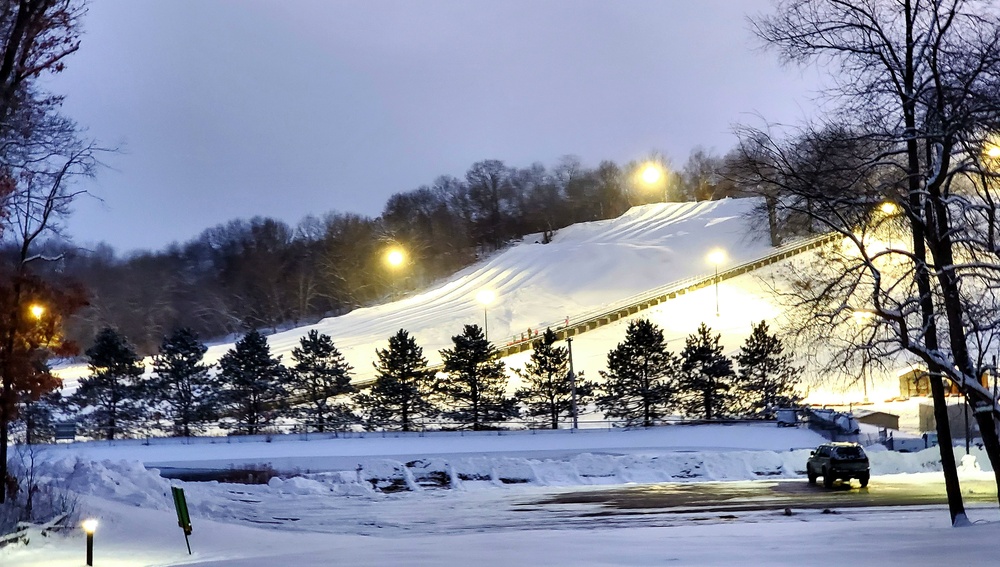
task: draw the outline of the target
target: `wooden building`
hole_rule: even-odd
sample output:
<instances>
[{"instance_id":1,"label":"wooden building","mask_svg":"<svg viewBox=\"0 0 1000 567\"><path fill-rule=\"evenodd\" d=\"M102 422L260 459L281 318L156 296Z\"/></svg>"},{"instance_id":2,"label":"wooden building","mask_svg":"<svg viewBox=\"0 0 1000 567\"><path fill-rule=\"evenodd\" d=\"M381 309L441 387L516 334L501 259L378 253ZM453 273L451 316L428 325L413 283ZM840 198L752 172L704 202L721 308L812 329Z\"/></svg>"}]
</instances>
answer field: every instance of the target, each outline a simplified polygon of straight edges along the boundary
<instances>
[{"instance_id":1,"label":"wooden building","mask_svg":"<svg viewBox=\"0 0 1000 567\"><path fill-rule=\"evenodd\" d=\"M918 397L931 397L930 384L928 374L925 368L921 366L912 366L899 373L899 379L900 395L905 398ZM960 395L958 388L949 380L944 380L945 394L953 396ZM980 378L980 382L984 388L992 388L989 371L984 371Z\"/></svg>"}]
</instances>

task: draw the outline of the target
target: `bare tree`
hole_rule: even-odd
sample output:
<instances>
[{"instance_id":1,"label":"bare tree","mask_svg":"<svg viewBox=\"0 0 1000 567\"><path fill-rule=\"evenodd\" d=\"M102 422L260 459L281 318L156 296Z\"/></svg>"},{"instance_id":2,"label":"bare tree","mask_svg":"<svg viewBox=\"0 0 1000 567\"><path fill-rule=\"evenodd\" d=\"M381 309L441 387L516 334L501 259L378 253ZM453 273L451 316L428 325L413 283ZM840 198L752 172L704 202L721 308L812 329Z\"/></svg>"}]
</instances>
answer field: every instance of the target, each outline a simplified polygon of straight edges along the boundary
<instances>
[{"instance_id":1,"label":"bare tree","mask_svg":"<svg viewBox=\"0 0 1000 567\"><path fill-rule=\"evenodd\" d=\"M8 424L12 420L16 402L26 379L23 362L45 344L25 341L27 305L33 291L42 287L28 272L29 263L42 258L33 251L40 237L58 230L57 220L78 193L70 189L73 177L92 174L94 164L94 146L80 142L75 124L58 113L60 98L41 91L36 83L40 76L61 71L66 57L76 51L79 45L79 19L86 10L83 0L19 0L5 3L0 9L0 128L0 208L4 215L4 235L16 245L18 254L4 270L2 327L0 333L0 481L7 481ZM4 502L6 493L0 490L0 503ZM46 380L49 390L57 383ZM28 375L28 383L37 381Z\"/></svg>"},{"instance_id":2,"label":"bare tree","mask_svg":"<svg viewBox=\"0 0 1000 567\"><path fill-rule=\"evenodd\" d=\"M997 348L1000 306L996 293L998 270L996 167L987 160L986 143L1000 123L1000 20L994 5L977 0L785 0L778 2L774 15L753 21L757 34L789 62L826 64L833 82L827 93L836 122L804 128L792 141L780 140L765 130L743 130L744 156L755 156L761 183L775 190L779 215L806 219L814 229L842 234L844 242L827 249L820 264L792 290L798 305L805 310L800 332L826 336L838 330L842 341L838 356L880 356L905 353L923 362L929 370L941 443L953 525L967 523L959 492L944 403L942 377L956 385L971 401L988 455L1000 486L1000 442L997 435L1000 408L980 379L989 351Z\"/></svg>"}]
</instances>

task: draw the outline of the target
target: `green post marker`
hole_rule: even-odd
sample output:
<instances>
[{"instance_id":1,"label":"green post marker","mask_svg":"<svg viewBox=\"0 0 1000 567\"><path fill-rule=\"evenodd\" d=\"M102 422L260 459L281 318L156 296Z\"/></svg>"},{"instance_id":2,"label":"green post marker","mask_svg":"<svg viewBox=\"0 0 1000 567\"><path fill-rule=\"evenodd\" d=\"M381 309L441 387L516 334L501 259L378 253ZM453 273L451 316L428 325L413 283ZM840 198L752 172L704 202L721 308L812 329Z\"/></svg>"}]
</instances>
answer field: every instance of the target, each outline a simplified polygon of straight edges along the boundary
<instances>
[{"instance_id":1,"label":"green post marker","mask_svg":"<svg viewBox=\"0 0 1000 567\"><path fill-rule=\"evenodd\" d=\"M183 488L177 487L171 487L174 502L179 526L183 529L189 555L191 554L190 543L188 537L192 532L192 528Z\"/></svg>"}]
</instances>

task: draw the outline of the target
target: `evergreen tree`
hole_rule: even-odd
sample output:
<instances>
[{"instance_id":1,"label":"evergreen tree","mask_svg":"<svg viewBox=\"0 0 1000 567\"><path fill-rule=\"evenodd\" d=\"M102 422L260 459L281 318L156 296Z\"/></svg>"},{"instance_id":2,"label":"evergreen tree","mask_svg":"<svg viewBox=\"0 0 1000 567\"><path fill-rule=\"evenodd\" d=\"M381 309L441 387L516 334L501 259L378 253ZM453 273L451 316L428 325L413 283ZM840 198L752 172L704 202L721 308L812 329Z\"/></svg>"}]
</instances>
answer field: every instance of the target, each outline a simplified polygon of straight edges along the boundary
<instances>
[{"instance_id":1,"label":"evergreen tree","mask_svg":"<svg viewBox=\"0 0 1000 567\"><path fill-rule=\"evenodd\" d=\"M568 367L568 348L553 346L557 339L556 334L547 328L540 340L534 341L531 358L523 370L514 370L525 385L514 394L519 402L523 404L526 416L533 418L542 418L553 429L558 429L559 420L563 415L572 418L573 402L573 383L570 379ZM593 392L593 385L587 381L575 379L575 390L577 407L589 402Z\"/></svg>"},{"instance_id":2,"label":"evergreen tree","mask_svg":"<svg viewBox=\"0 0 1000 567\"><path fill-rule=\"evenodd\" d=\"M221 357L219 362L222 393L223 399L242 428L249 434L255 434L274 418L280 405L285 401L282 383L286 372L280 361L280 357L272 357L266 337L256 330L251 330L230 350Z\"/></svg>"},{"instance_id":3,"label":"evergreen tree","mask_svg":"<svg viewBox=\"0 0 1000 567\"><path fill-rule=\"evenodd\" d=\"M791 364L791 355L785 355L783 343L776 334L770 334L765 320L753 326L751 334L735 357L738 367L735 392L737 400L737 408L741 414L749 416L773 418L775 408L793 406L801 400L801 396L796 392L802 369Z\"/></svg>"},{"instance_id":4,"label":"evergreen tree","mask_svg":"<svg viewBox=\"0 0 1000 567\"><path fill-rule=\"evenodd\" d=\"M466 325L462 334L452 337L454 348L441 351L444 368L449 378L436 383L436 393L445 409L443 415L458 422L471 425L474 430L482 430L486 424L499 422L517 416L515 400L505 397L507 381L504 364L499 358L499 353L485 337L483 329L476 325Z\"/></svg>"},{"instance_id":5,"label":"evergreen tree","mask_svg":"<svg viewBox=\"0 0 1000 567\"><path fill-rule=\"evenodd\" d=\"M434 372L428 369L422 348L417 345L415 339L402 329L389 339L389 348L376 351L378 361L375 365L377 376L375 383L368 391L355 397L357 404L364 411L369 427L379 426L410 431L421 419L435 414L436 410L430 400Z\"/></svg>"},{"instance_id":6,"label":"evergreen tree","mask_svg":"<svg viewBox=\"0 0 1000 567\"><path fill-rule=\"evenodd\" d=\"M145 391L140 380L144 372L144 368L132 345L127 342L126 338L111 328L104 328L97 335L93 346L85 352L89 362L90 376L80 380L78 387L71 399L73 404L80 408L92 408L92 411L84 413L82 420L84 427L90 430L91 436L102 436L110 441L120 433L126 432L138 422L144 411L140 402Z\"/></svg>"},{"instance_id":7,"label":"evergreen tree","mask_svg":"<svg viewBox=\"0 0 1000 567\"><path fill-rule=\"evenodd\" d=\"M624 419L627 426L641 425L646 427L654 425L655 421L665 416L672 402L674 394L673 381L677 373L678 363L676 357L666 349L666 343L661 329L646 319L639 319L629 322L625 340L608 354L608 372L599 372L605 381L596 402L607 418Z\"/></svg>"},{"instance_id":8,"label":"evergreen tree","mask_svg":"<svg viewBox=\"0 0 1000 567\"><path fill-rule=\"evenodd\" d=\"M44 395L36 400L27 395L23 396L18 409L18 418L12 425L12 433L16 436L23 434L23 442L27 444L50 443L55 440L55 427L56 415L65 411L65 401L58 390Z\"/></svg>"},{"instance_id":9,"label":"evergreen tree","mask_svg":"<svg viewBox=\"0 0 1000 567\"><path fill-rule=\"evenodd\" d=\"M207 347L199 341L198 337L190 328L180 328L162 340L158 355L153 357L153 366L155 377L151 382L152 395L165 405L168 417L173 423L173 434L186 437L202 424L217 417L218 398L217 391L217 381L210 375L210 366L202 363Z\"/></svg>"},{"instance_id":10,"label":"evergreen tree","mask_svg":"<svg viewBox=\"0 0 1000 567\"><path fill-rule=\"evenodd\" d=\"M296 413L310 422L320 432L325 431L329 425L340 425L354 421L353 414L342 404L331 404L330 398L354 392L355 388L351 383L351 373L353 369L346 361L343 355L335 346L330 336L311 329L308 334L300 339L300 346L293 348L292 355L295 365L289 370L287 382L289 393L299 403L303 404Z\"/></svg>"},{"instance_id":11,"label":"evergreen tree","mask_svg":"<svg viewBox=\"0 0 1000 567\"><path fill-rule=\"evenodd\" d=\"M681 354L680 406L687 415L696 416L700 415L705 419L712 419L734 413L729 394L734 377L731 360L723 354L723 348L719 343L720 335L711 336L711 329L703 322L694 334L687 336L685 347Z\"/></svg>"}]
</instances>

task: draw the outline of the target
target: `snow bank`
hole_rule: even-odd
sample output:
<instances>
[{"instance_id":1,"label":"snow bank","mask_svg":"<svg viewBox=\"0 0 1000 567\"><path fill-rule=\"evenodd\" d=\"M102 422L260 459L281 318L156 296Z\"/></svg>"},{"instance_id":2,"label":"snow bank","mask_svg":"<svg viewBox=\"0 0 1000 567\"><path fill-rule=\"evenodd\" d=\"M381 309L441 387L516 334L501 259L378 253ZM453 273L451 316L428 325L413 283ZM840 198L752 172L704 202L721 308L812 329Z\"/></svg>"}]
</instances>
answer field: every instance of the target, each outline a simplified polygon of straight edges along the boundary
<instances>
[{"instance_id":1,"label":"snow bank","mask_svg":"<svg viewBox=\"0 0 1000 567\"><path fill-rule=\"evenodd\" d=\"M460 455L449 457L430 457L405 461L386 458L362 458L356 470L307 473L277 469L280 474L258 489L277 495L330 495L351 497L404 491L419 492L430 489L474 490L517 485L560 487L671 482L735 481L803 478L808 449L784 451L655 451L614 454L586 452L560 459L540 459L500 455ZM42 475L76 493L147 508L166 509L171 506L169 491L170 481L160 477L157 469L146 469L139 461L117 460L88 461L78 457L43 460L39 465ZM940 471L937 447L917 453L902 453L873 449L869 450L872 473L876 475ZM226 504L218 502L218 494L240 494L243 485L214 482L183 484L199 494L199 511L211 517L227 517ZM990 469L982 451L967 455L958 455L963 473Z\"/></svg>"}]
</instances>

